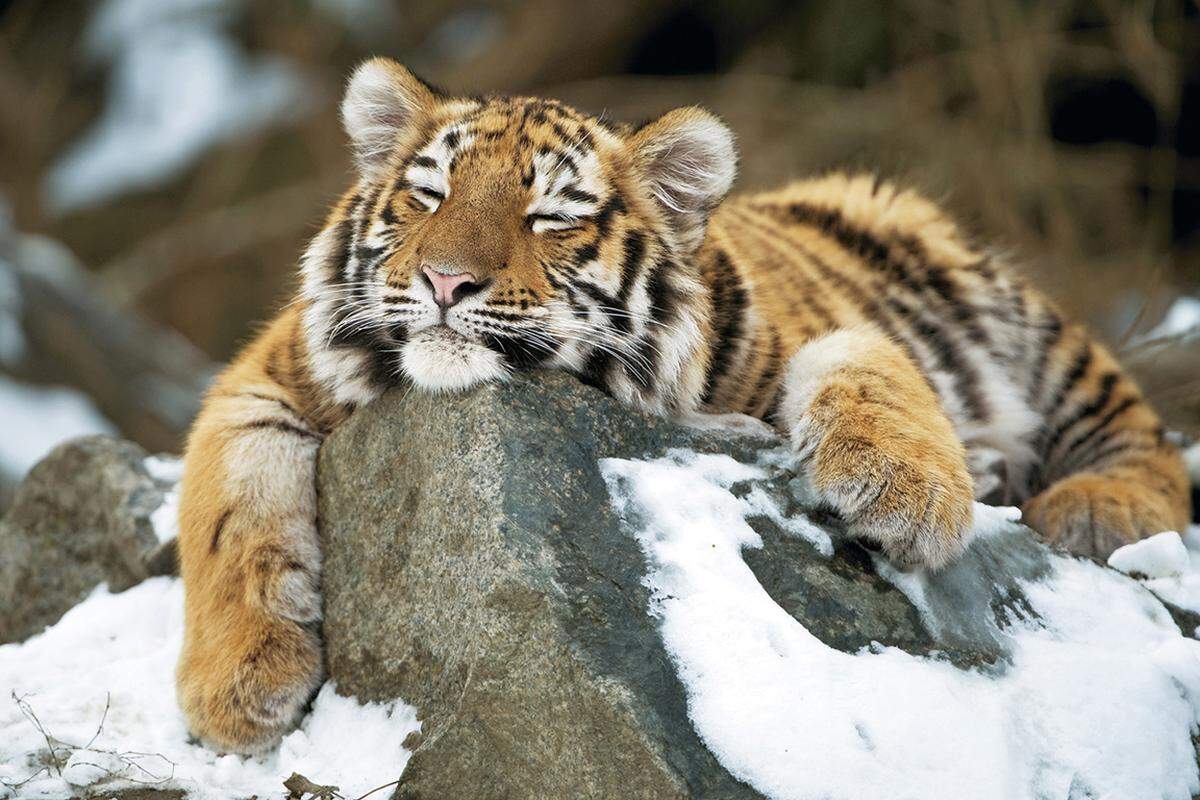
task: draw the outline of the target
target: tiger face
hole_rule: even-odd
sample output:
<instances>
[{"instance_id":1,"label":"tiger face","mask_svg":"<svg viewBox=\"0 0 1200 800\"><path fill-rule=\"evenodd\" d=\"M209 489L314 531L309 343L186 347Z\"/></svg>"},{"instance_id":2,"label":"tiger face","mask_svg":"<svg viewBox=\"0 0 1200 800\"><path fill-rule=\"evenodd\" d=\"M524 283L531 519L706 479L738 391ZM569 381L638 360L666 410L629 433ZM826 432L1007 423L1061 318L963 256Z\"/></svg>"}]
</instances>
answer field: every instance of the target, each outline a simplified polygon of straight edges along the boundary
<instances>
[{"instance_id":1,"label":"tiger face","mask_svg":"<svg viewBox=\"0 0 1200 800\"><path fill-rule=\"evenodd\" d=\"M305 283L311 344L320 344L328 369L338 370L339 353L357 366L353 380L379 383L403 377L428 390L454 391L533 367L563 368L608 389L621 399L659 412L694 406L701 389L709 319L708 299L692 257L702 238L708 215L728 192L737 164L731 133L714 115L696 108L677 109L641 127L617 126L550 100L502 97L452 98L435 91L395 62L376 58L354 73L342 105L343 122L354 147L359 178L305 258Z\"/></svg>"}]
</instances>

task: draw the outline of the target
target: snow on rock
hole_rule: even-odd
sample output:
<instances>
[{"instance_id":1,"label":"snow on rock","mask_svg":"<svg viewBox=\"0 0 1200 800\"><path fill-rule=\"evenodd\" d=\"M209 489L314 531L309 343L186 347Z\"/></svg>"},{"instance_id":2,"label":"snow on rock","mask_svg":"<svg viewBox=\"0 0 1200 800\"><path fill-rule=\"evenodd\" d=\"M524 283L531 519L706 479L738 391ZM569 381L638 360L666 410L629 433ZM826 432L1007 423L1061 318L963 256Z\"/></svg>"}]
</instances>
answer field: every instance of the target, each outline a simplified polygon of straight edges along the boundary
<instances>
[{"instance_id":1,"label":"snow on rock","mask_svg":"<svg viewBox=\"0 0 1200 800\"><path fill-rule=\"evenodd\" d=\"M976 798L1108 797L1187 800L1200 790L1192 733L1200 719L1200 642L1183 638L1167 612L1137 582L1087 561L1053 555L1050 575L1023 585L1030 612L1001 632L1010 653L1009 663L974 670L880 646L849 654L826 646L775 603L743 560L741 550L763 546L759 535L745 522L752 506L729 490L735 482L761 476L761 469L724 456L675 453L654 461L607 459L601 463L617 512L638 526L636 534L648 560L651 609L688 697L688 716L700 736L726 769L770 798L851 797ZM975 542L1013 524L1014 510L977 507ZM899 588L919 601L939 578L907 572Z\"/></svg>"},{"instance_id":2,"label":"snow on rock","mask_svg":"<svg viewBox=\"0 0 1200 800\"><path fill-rule=\"evenodd\" d=\"M20 480L27 471L59 443L67 439L94 434L110 434L115 432L113 427L100 413L86 396L76 391L61 387L38 387L20 383L0 374L0 419L4 420L4 435L0 437L0 474L12 480Z\"/></svg>"},{"instance_id":3,"label":"snow on rock","mask_svg":"<svg viewBox=\"0 0 1200 800\"><path fill-rule=\"evenodd\" d=\"M1145 539L1120 547L1111 554L1107 562L1110 567L1129 575L1157 578L1180 576L1189 569L1189 554L1179 534L1174 531L1166 531Z\"/></svg>"},{"instance_id":4,"label":"snow on rock","mask_svg":"<svg viewBox=\"0 0 1200 800\"><path fill-rule=\"evenodd\" d=\"M154 186L180 172L211 145L290 120L309 108L309 94L295 65L281 57L249 57L224 29L242 4L236 0L108 0L98 7L85 34L85 49L91 62L111 65L107 102L99 121L54 164L46 180L46 201L61 214L93 204L130 190Z\"/></svg>"},{"instance_id":5,"label":"snow on rock","mask_svg":"<svg viewBox=\"0 0 1200 800\"><path fill-rule=\"evenodd\" d=\"M1172 573L1157 575L1150 574L1135 566L1133 570L1144 585L1161 599L1183 609L1200 614L1200 525L1191 525L1180 538L1186 560L1182 562L1181 568ZM1167 537L1165 541L1171 541L1165 532L1144 542L1152 541L1161 537ZM1180 559L1177 549L1173 558ZM1200 630L1195 634L1200 636Z\"/></svg>"},{"instance_id":6,"label":"snow on rock","mask_svg":"<svg viewBox=\"0 0 1200 800\"><path fill-rule=\"evenodd\" d=\"M150 521L159 542L166 542L178 537L179 485L183 472L183 463L181 459L161 455L146 457L144 464L148 472L156 481L171 486L165 490L163 502L151 515Z\"/></svg>"},{"instance_id":7,"label":"snow on rock","mask_svg":"<svg viewBox=\"0 0 1200 800\"><path fill-rule=\"evenodd\" d=\"M360 705L356 700L338 696L331 684L324 685L300 728L285 738L279 749L260 759L219 754L189 742L185 722L175 702L174 671L182 639L182 584L177 578L153 578L119 595L100 587L47 631L22 643L0 647L0 798L59 798L79 794L73 787L118 788L139 782L183 790L194 800L281 796L283 780L296 771L319 783L339 785L344 796L354 797L398 778L409 756L401 743L420 726L413 709L401 702ZM46 762L46 741L26 713L31 711L49 734L66 745L55 747L62 774L52 768L38 772ZM33 777L16 790L4 787Z\"/></svg>"}]
</instances>

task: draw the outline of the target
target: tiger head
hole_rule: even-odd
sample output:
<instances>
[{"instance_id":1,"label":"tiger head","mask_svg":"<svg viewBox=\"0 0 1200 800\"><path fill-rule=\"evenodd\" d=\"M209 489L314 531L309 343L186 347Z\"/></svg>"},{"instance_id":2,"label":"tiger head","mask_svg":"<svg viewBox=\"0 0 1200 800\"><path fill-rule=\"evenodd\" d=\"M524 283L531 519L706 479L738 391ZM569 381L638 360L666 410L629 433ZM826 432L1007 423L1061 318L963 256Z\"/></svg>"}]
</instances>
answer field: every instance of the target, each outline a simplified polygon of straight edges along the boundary
<instances>
[{"instance_id":1,"label":"tiger head","mask_svg":"<svg viewBox=\"0 0 1200 800\"><path fill-rule=\"evenodd\" d=\"M303 268L309 342L318 369L352 395L354 382L386 383L403 377L426 389L449 391L504 377L515 370L539 367L566 368L631 403L656 411L690 410L701 393L710 337L710 304L694 258L710 213L728 192L737 168L732 135L718 117L698 108L676 109L640 127L620 125L579 112L557 101L522 97L446 97L393 61L375 58L355 70L342 104L343 123L353 145L358 177L306 254Z\"/></svg>"}]
</instances>

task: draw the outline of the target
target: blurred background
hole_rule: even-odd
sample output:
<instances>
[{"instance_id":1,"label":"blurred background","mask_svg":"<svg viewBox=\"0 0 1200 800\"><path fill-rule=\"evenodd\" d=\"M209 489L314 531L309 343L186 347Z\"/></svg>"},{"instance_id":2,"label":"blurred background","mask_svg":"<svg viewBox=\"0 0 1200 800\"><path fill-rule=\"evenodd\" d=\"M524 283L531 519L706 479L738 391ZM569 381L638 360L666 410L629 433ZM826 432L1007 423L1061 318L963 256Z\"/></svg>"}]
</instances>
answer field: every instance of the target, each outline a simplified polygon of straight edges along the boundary
<instances>
[{"instance_id":1,"label":"blurred background","mask_svg":"<svg viewBox=\"0 0 1200 800\"><path fill-rule=\"evenodd\" d=\"M1134 370L1175 429L1200 434L1200 4L1197 0L892 0L813 0L789 3L776 0L645 0L493 2L366 0L0 0L0 497L56 440L86 431L115 431L151 449L176 452L212 372L292 293L296 257L351 174L336 109L343 80L366 55L393 55L448 91L546 94L611 117L638 120L682 104L704 104L724 116L738 134L742 153L741 190L836 167L867 168L915 185L948 204L969 228L1010 254L1068 310L1089 322Z\"/></svg>"}]
</instances>

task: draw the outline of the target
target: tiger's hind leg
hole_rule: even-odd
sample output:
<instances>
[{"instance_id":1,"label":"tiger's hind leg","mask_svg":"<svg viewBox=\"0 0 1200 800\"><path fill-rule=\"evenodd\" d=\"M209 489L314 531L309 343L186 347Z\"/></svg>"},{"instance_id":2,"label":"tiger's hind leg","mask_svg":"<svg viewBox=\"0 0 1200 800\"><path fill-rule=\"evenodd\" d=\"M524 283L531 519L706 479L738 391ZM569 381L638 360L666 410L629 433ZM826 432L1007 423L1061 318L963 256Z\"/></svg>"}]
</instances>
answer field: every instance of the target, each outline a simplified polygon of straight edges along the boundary
<instances>
[{"instance_id":1,"label":"tiger's hind leg","mask_svg":"<svg viewBox=\"0 0 1200 800\"><path fill-rule=\"evenodd\" d=\"M1051 349L1051 360L1058 362L1045 383L1040 401L1044 422L1037 450L1043 463L1033 477L1036 493L1023 507L1023 519L1046 538L1078 554L1105 558L1117 547L1166 530L1182 531L1190 517L1189 480L1180 454L1164 439L1162 425L1132 380L1122 374L1114 358L1076 325L1066 329Z\"/></svg>"},{"instance_id":2,"label":"tiger's hind leg","mask_svg":"<svg viewBox=\"0 0 1200 800\"><path fill-rule=\"evenodd\" d=\"M876 543L891 560L903 566L938 568L955 558L963 549L963 538L973 519L973 489L963 446L932 388L902 348L874 328L841 329L803 345L790 360L784 379L780 416L802 467L817 495L842 515L853 534Z\"/></svg>"}]
</instances>

